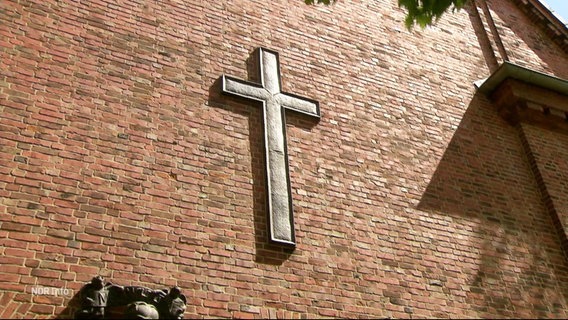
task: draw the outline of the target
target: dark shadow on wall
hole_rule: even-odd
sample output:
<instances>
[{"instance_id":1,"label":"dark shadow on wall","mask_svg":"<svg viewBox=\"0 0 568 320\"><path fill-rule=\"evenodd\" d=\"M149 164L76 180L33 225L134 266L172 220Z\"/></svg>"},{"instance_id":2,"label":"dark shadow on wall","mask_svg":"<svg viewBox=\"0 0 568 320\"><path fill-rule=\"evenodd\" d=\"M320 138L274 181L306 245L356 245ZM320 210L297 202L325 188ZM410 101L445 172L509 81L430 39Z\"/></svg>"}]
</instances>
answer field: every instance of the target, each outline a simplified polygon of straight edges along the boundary
<instances>
[{"instance_id":1,"label":"dark shadow on wall","mask_svg":"<svg viewBox=\"0 0 568 320\"><path fill-rule=\"evenodd\" d=\"M66 307L59 315L57 315L55 319L74 319L74 315L76 311L80 309L81 305L80 294L80 290L76 290L76 292L71 299L67 302Z\"/></svg>"},{"instance_id":2,"label":"dark shadow on wall","mask_svg":"<svg viewBox=\"0 0 568 320\"><path fill-rule=\"evenodd\" d=\"M249 121L248 126L250 130L250 139L251 165L253 185L253 207L255 238L255 261L259 263L277 265L282 264L294 252L293 248L274 244L269 241L268 228L268 217L266 183L266 162L265 155L262 110L262 104L248 99L225 95L221 93L221 80L219 77L209 89L209 106L222 109L228 112L235 113L248 117ZM310 130L318 121L294 112L287 112L286 117L287 126L293 126L306 130ZM260 79L254 55L252 54L247 60L248 81L258 83Z\"/></svg>"},{"instance_id":3,"label":"dark shadow on wall","mask_svg":"<svg viewBox=\"0 0 568 320\"><path fill-rule=\"evenodd\" d=\"M553 222L546 209L516 129L499 117L487 99L477 93L472 100L461 122L438 165L418 205L418 209L436 216L447 215L459 226L464 226L464 230L458 230L454 240L455 250L466 252L476 252L475 263L463 271L468 280L465 292L473 310L483 317L514 317L545 318L564 315L555 312L567 308L568 294L568 265L562 251L558 234L549 230L554 230ZM458 240L468 239L467 244Z\"/></svg>"}]
</instances>

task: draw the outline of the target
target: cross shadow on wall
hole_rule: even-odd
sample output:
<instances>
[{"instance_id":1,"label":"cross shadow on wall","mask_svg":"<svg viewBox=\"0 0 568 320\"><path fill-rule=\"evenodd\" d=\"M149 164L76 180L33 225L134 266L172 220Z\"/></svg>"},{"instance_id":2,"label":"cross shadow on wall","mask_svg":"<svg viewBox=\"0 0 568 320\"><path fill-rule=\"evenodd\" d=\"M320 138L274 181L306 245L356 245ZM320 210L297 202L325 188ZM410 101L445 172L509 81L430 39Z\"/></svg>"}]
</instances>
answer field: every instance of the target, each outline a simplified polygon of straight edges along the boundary
<instances>
[{"instance_id":1,"label":"cross shadow on wall","mask_svg":"<svg viewBox=\"0 0 568 320\"><path fill-rule=\"evenodd\" d=\"M255 261L259 263L277 265L282 264L294 252L294 248L274 244L269 241L268 228L268 219L266 181L266 163L264 143L262 103L243 98L221 94L222 79L218 78L210 88L208 103L210 107L221 109L229 113L234 113L248 118L250 159L251 163L253 205L251 213L254 217L255 247ZM286 111L286 125L310 131L318 121L294 112ZM248 82L260 83L259 71L256 65L255 57L252 52L246 62ZM301 237L301 234L296 233L297 238Z\"/></svg>"},{"instance_id":2,"label":"cross shadow on wall","mask_svg":"<svg viewBox=\"0 0 568 320\"><path fill-rule=\"evenodd\" d=\"M464 300L481 318L494 316L539 318L565 317L568 297L568 264L561 248L560 240L554 229L553 222L544 205L516 129L499 117L487 99L478 93L473 98L459 126L446 149L418 205L418 209L439 220L449 221L458 226L450 239L452 251L460 261L456 263L467 281L461 288L466 295Z\"/></svg>"}]
</instances>

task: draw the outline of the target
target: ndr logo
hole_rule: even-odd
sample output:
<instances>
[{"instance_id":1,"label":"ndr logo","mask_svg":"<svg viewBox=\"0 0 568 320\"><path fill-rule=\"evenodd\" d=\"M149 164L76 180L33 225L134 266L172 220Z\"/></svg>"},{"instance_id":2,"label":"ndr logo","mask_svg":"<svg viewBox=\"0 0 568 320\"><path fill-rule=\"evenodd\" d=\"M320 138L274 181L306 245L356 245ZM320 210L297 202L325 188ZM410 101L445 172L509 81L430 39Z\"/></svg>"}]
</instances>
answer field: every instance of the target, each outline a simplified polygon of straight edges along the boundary
<instances>
[{"instance_id":1,"label":"ndr logo","mask_svg":"<svg viewBox=\"0 0 568 320\"><path fill-rule=\"evenodd\" d=\"M70 289L65 288L45 287L32 287L31 293L34 295L43 295L64 296L68 296L72 294L72 290Z\"/></svg>"}]
</instances>

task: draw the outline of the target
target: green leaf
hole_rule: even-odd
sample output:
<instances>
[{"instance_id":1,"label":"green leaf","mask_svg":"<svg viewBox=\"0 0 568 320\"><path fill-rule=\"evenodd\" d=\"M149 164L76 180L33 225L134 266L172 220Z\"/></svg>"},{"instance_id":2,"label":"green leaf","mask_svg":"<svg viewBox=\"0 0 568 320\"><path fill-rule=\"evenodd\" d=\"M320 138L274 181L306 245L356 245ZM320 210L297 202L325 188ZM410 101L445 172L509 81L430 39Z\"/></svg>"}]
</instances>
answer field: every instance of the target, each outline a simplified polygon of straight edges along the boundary
<instances>
[{"instance_id":1,"label":"green leaf","mask_svg":"<svg viewBox=\"0 0 568 320\"><path fill-rule=\"evenodd\" d=\"M407 11L405 22L406 27L410 30L413 26L417 24L422 28L424 28L433 24L439 20L439 18L451 8L454 11L463 8L469 0L398 0L398 4L400 8L405 8ZM319 4L329 5L336 2L338 0L304 0L306 4L310 5Z\"/></svg>"},{"instance_id":2,"label":"green leaf","mask_svg":"<svg viewBox=\"0 0 568 320\"><path fill-rule=\"evenodd\" d=\"M399 7L407 9L407 15L405 19L405 25L410 30L416 24L423 28L433 24L439 20L439 18L451 8L453 11L458 10L464 7L468 0L399 0L398 3Z\"/></svg>"}]
</instances>

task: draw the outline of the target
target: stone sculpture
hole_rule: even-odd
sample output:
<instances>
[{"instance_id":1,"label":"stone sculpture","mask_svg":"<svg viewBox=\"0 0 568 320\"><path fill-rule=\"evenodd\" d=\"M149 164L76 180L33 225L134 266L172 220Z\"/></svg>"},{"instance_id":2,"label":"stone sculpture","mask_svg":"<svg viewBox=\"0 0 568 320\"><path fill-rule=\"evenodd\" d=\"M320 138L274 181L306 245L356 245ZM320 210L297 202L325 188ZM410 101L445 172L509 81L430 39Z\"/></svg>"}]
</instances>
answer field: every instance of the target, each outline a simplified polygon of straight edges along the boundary
<instances>
[{"instance_id":1,"label":"stone sculpture","mask_svg":"<svg viewBox=\"0 0 568 320\"><path fill-rule=\"evenodd\" d=\"M92 280L81 289L79 293L79 297L81 302L81 307L75 314L75 319L182 319L186 308L186 299L178 287L174 287L169 290L153 290L145 287L135 286L121 286L110 283L111 282L104 283L104 279L100 276L95 276Z\"/></svg>"}]
</instances>

